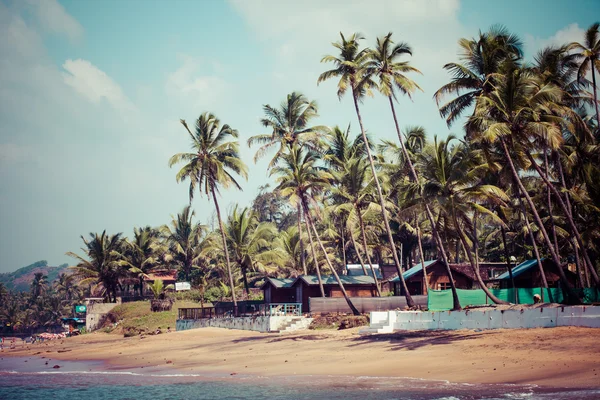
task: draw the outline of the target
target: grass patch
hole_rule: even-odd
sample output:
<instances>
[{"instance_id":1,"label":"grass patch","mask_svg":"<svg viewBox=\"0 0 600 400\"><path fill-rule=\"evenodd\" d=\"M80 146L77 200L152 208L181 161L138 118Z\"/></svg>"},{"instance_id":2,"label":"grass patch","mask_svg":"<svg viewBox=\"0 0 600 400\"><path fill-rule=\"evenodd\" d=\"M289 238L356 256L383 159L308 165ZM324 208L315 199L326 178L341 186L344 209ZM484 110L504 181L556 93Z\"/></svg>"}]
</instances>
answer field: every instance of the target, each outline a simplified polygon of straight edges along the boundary
<instances>
[{"instance_id":1,"label":"grass patch","mask_svg":"<svg viewBox=\"0 0 600 400\"><path fill-rule=\"evenodd\" d=\"M339 330L362 326L366 326L369 325L369 317L365 315L354 316L335 314L328 314L326 315L317 317L310 323L309 329L315 330L330 329L334 329Z\"/></svg>"},{"instance_id":2,"label":"grass patch","mask_svg":"<svg viewBox=\"0 0 600 400\"><path fill-rule=\"evenodd\" d=\"M135 302L125 303L117 306L106 315L104 322L100 330L103 332L123 334L126 337L135 336L141 334L153 334L159 327L165 332L169 326L174 331L179 308L186 308L201 307L198 303L187 301L175 301L172 311L156 312L151 311L149 301L139 301Z\"/></svg>"}]
</instances>

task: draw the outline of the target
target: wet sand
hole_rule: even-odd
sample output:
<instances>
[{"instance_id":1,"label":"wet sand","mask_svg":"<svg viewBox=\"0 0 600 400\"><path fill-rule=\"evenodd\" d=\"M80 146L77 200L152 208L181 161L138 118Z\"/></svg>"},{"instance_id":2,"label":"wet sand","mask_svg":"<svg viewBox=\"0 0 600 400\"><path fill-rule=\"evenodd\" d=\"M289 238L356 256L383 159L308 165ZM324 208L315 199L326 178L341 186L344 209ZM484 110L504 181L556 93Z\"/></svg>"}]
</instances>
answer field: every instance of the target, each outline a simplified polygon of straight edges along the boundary
<instances>
[{"instance_id":1,"label":"wet sand","mask_svg":"<svg viewBox=\"0 0 600 400\"><path fill-rule=\"evenodd\" d=\"M517 330L397 332L393 334L358 336L358 328L341 331L304 331L296 333L266 334L255 332L210 328L168 333L155 336L125 338L115 334L93 333L77 337L31 345L17 344L16 348L0 351L0 357L26 357L39 361L50 359L48 369L56 360L75 361L100 361L109 370L161 369L184 374L199 374L216 377L241 375L280 376L309 375L325 377L333 375L416 378L466 383L481 383L532 384L549 387L582 388L600 388L600 329L562 327L558 328Z\"/></svg>"}]
</instances>

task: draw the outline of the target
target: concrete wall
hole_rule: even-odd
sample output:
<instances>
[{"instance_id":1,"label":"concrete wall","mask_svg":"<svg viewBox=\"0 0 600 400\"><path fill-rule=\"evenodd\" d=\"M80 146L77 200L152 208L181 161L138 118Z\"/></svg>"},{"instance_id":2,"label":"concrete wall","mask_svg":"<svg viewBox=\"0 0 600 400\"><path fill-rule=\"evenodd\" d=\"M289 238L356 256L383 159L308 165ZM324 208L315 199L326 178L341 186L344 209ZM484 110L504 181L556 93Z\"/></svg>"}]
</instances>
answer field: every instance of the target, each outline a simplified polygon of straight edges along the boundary
<instances>
[{"instance_id":1,"label":"concrete wall","mask_svg":"<svg viewBox=\"0 0 600 400\"><path fill-rule=\"evenodd\" d=\"M406 300L404 296L390 296L388 297L349 297L353 304L361 313L366 313L381 310L387 310L400 309L407 306ZM352 313L344 298L332 297L309 297L310 313ZM411 296L417 305L427 306L427 296Z\"/></svg>"},{"instance_id":2,"label":"concrete wall","mask_svg":"<svg viewBox=\"0 0 600 400\"><path fill-rule=\"evenodd\" d=\"M300 318L291 316L259 316L255 317L218 318L209 319L193 320L176 320L176 330L179 331L198 328L209 327L215 327L232 329L249 330L261 332L265 332L278 331L285 324ZM312 320L309 320L308 323L299 322L293 326L290 330L301 329L308 326Z\"/></svg>"},{"instance_id":3,"label":"concrete wall","mask_svg":"<svg viewBox=\"0 0 600 400\"><path fill-rule=\"evenodd\" d=\"M86 331L89 332L95 330L100 322L103 316L110 312L113 308L120 303L95 303L87 306L86 319Z\"/></svg>"},{"instance_id":4,"label":"concrete wall","mask_svg":"<svg viewBox=\"0 0 600 400\"><path fill-rule=\"evenodd\" d=\"M446 330L471 329L530 328L567 326L575 326L600 328L600 307L588 306L564 306L566 307L546 308L542 307L529 309L498 310L494 309L432 312L404 311L371 312L371 328L380 333L391 332L395 330L431 330L435 329Z\"/></svg>"}]
</instances>

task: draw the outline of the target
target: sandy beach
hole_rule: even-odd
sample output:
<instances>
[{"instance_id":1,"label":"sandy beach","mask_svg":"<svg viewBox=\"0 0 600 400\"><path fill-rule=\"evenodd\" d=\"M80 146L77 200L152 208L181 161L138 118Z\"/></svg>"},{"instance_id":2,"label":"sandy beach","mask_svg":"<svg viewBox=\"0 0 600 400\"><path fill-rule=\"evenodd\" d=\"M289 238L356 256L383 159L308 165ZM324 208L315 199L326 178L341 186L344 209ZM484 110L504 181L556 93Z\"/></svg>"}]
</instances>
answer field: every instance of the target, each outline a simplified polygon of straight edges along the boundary
<instances>
[{"instance_id":1,"label":"sandy beach","mask_svg":"<svg viewBox=\"0 0 600 400\"><path fill-rule=\"evenodd\" d=\"M255 332L209 328L167 333L155 336L124 338L120 335L97 333L31 345L18 343L15 349L5 349L0 353L2 357L43 357L50 360L49 365L58 364L62 361L103 361L107 368L129 370L144 367L162 367L184 373L201 373L219 375L243 374L268 376L319 375L335 375L421 378L466 383L494 383L533 384L550 387L581 388L600 388L600 329L564 327L547 329L472 331L397 332L392 334L364 336L358 335L358 328L341 331L324 330L282 334L266 334Z\"/></svg>"}]
</instances>

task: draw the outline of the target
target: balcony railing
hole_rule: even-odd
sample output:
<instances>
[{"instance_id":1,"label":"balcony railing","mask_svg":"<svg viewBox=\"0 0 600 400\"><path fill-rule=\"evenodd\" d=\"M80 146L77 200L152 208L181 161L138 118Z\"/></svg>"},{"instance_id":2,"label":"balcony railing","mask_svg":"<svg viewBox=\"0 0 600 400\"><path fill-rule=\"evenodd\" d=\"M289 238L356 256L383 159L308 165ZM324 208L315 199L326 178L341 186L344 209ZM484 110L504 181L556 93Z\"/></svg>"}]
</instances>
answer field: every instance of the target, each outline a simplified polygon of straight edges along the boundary
<instances>
[{"instance_id":1,"label":"balcony railing","mask_svg":"<svg viewBox=\"0 0 600 400\"><path fill-rule=\"evenodd\" d=\"M282 303L256 304L245 302L238 302L238 306L234 308L233 304L218 304L213 307L195 308L179 308L178 315L178 319L182 320L186 319L191 320L215 318L247 317L256 316L302 316L302 303Z\"/></svg>"}]
</instances>

